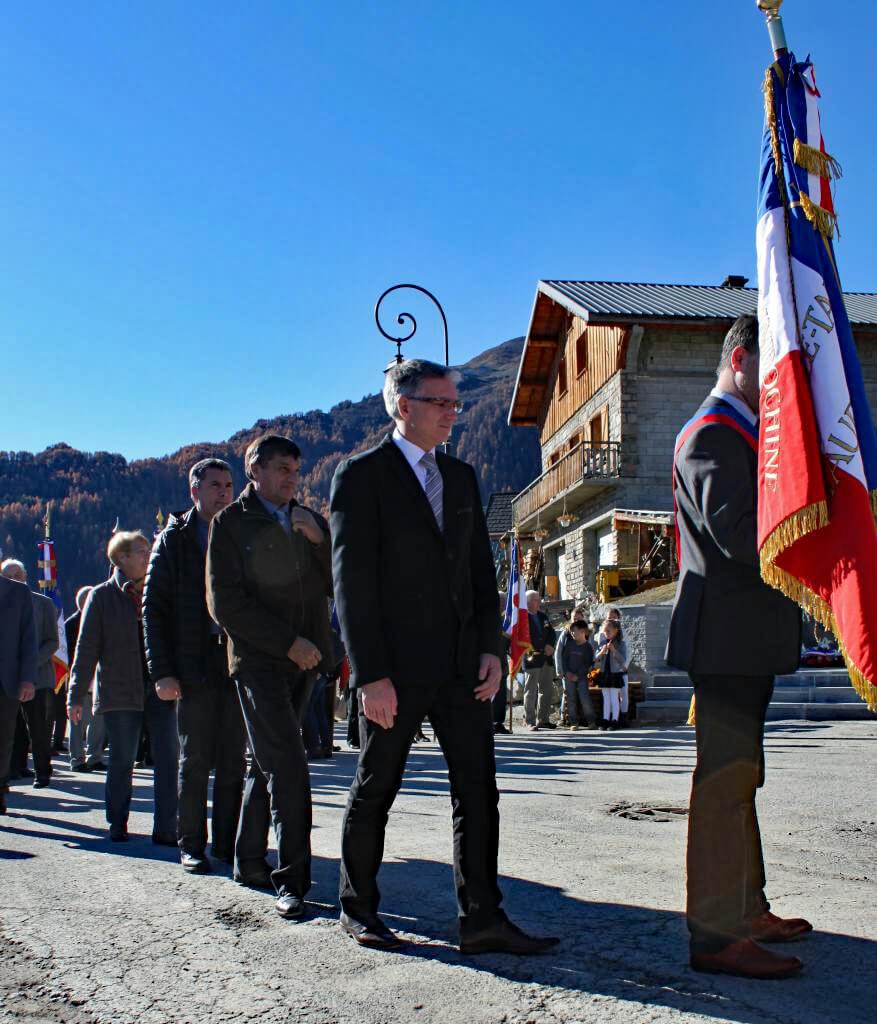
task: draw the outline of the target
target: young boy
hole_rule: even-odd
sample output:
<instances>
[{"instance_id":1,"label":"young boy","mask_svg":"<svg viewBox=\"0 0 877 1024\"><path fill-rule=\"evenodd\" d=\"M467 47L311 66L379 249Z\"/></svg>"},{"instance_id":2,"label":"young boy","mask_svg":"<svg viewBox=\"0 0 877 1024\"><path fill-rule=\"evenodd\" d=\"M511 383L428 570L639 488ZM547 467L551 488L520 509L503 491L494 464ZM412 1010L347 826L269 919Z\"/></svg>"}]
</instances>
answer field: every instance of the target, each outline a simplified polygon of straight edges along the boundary
<instances>
[{"instance_id":1,"label":"young boy","mask_svg":"<svg viewBox=\"0 0 877 1024\"><path fill-rule=\"evenodd\" d=\"M563 669L563 682L571 730L577 730L581 724L590 729L595 727L589 723L588 716L589 708L593 719L593 711L588 686L588 673L594 664L594 652L589 640L589 629L586 623L574 620L569 627L570 640L564 644L562 655ZM579 719L579 700L585 717L581 723Z\"/></svg>"}]
</instances>

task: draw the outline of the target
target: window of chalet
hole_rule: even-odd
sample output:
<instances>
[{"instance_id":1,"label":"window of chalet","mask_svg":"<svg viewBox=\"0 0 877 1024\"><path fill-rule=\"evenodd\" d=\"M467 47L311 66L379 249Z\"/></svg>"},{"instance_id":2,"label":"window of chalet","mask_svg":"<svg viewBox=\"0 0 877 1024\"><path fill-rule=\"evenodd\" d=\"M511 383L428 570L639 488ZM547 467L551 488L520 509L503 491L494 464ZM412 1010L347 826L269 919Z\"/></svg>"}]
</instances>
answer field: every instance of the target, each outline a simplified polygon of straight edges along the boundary
<instances>
[{"instance_id":1,"label":"window of chalet","mask_svg":"<svg viewBox=\"0 0 877 1024\"><path fill-rule=\"evenodd\" d=\"M576 433L571 436L568 443L568 448L570 452L577 447L581 442L581 433Z\"/></svg>"},{"instance_id":2,"label":"window of chalet","mask_svg":"<svg viewBox=\"0 0 877 1024\"><path fill-rule=\"evenodd\" d=\"M558 371L558 395L562 396L567 393L568 387L567 382L566 361L565 357L560 360Z\"/></svg>"},{"instance_id":3,"label":"window of chalet","mask_svg":"<svg viewBox=\"0 0 877 1024\"><path fill-rule=\"evenodd\" d=\"M590 442L593 446L597 446L609 440L609 435L608 406L604 406L590 421L589 426L589 436Z\"/></svg>"},{"instance_id":4,"label":"window of chalet","mask_svg":"<svg viewBox=\"0 0 877 1024\"><path fill-rule=\"evenodd\" d=\"M577 376L581 376L587 369L587 330L585 330L577 337L575 346L576 360L576 370Z\"/></svg>"},{"instance_id":5,"label":"window of chalet","mask_svg":"<svg viewBox=\"0 0 877 1024\"><path fill-rule=\"evenodd\" d=\"M552 466L558 462L561 456L561 452L559 448L549 455L548 460L548 467Z\"/></svg>"}]
</instances>

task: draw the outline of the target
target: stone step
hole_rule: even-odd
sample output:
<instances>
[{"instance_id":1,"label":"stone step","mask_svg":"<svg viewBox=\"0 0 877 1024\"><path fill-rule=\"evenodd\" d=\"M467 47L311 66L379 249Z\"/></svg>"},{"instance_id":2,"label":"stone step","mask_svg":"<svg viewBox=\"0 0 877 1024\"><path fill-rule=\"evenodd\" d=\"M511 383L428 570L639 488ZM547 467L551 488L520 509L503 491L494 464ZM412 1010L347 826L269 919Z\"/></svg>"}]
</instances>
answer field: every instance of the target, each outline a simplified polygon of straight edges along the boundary
<instances>
[{"instance_id":1,"label":"stone step","mask_svg":"<svg viewBox=\"0 0 877 1024\"><path fill-rule=\"evenodd\" d=\"M824 702L794 701L773 701L768 709L767 716L768 721L785 720L868 720L873 721L875 716L857 697L854 701ZM690 700L665 700L648 698L637 706L636 721L641 724L675 723L680 724L686 722Z\"/></svg>"},{"instance_id":2,"label":"stone step","mask_svg":"<svg viewBox=\"0 0 877 1024\"><path fill-rule=\"evenodd\" d=\"M777 677L776 684L777 688L793 687L798 688L849 687L849 676L845 670L827 669L818 670L806 669L793 674ZM649 689L662 689L668 687L690 686L687 673L675 671L654 673Z\"/></svg>"}]
</instances>

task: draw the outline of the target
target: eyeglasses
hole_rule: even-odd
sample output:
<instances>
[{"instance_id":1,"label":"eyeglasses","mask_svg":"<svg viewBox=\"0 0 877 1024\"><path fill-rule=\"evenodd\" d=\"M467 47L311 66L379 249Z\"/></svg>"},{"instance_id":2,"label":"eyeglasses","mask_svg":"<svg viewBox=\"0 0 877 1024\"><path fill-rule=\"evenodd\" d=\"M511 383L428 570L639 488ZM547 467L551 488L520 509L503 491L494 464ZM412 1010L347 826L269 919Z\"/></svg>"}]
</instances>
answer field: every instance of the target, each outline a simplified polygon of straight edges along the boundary
<instances>
[{"instance_id":1,"label":"eyeglasses","mask_svg":"<svg viewBox=\"0 0 877 1024\"><path fill-rule=\"evenodd\" d=\"M438 397L424 396L408 396L410 400L428 403L433 405L444 412L448 412L452 411L459 415L463 411L464 405L463 401L458 399L452 400Z\"/></svg>"}]
</instances>

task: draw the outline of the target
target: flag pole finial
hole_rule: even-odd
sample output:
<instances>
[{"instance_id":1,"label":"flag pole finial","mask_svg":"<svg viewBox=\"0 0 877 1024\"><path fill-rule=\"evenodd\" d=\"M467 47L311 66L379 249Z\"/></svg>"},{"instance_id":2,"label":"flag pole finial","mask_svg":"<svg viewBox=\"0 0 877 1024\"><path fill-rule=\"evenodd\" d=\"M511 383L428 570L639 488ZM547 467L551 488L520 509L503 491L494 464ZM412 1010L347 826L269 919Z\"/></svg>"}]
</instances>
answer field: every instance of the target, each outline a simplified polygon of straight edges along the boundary
<instances>
[{"instance_id":1,"label":"flag pole finial","mask_svg":"<svg viewBox=\"0 0 877 1024\"><path fill-rule=\"evenodd\" d=\"M778 56L788 50L788 46L785 35L782 19L779 11L784 0L756 0L756 6L766 15L767 25L775 55Z\"/></svg>"},{"instance_id":2,"label":"flag pole finial","mask_svg":"<svg viewBox=\"0 0 877 1024\"><path fill-rule=\"evenodd\" d=\"M48 540L51 538L51 501L48 501L46 507L46 511L44 519L45 535L45 539Z\"/></svg>"}]
</instances>

